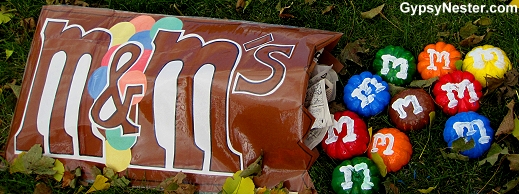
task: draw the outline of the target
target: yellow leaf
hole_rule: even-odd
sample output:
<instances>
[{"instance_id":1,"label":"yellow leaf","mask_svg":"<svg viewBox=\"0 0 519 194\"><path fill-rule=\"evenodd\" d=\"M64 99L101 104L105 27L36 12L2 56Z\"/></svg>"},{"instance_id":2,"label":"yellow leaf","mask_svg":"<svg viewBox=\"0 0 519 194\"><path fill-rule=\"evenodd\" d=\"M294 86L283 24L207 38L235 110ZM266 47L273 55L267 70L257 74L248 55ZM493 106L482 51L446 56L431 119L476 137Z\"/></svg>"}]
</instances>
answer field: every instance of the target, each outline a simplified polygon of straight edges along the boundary
<instances>
[{"instance_id":1,"label":"yellow leaf","mask_svg":"<svg viewBox=\"0 0 519 194\"><path fill-rule=\"evenodd\" d=\"M432 125L434 120L436 116L435 111L433 111L429 113L429 118L430 116L429 121L430 119L429 128L432 128Z\"/></svg>"},{"instance_id":2,"label":"yellow leaf","mask_svg":"<svg viewBox=\"0 0 519 194\"><path fill-rule=\"evenodd\" d=\"M57 171L56 172L56 174L54 174L53 178L59 182L61 181L64 175L65 169L63 164L60 160L56 159L54 165L53 170Z\"/></svg>"},{"instance_id":3,"label":"yellow leaf","mask_svg":"<svg viewBox=\"0 0 519 194\"><path fill-rule=\"evenodd\" d=\"M95 180L93 184L90 188L86 193L89 193L102 190L106 190L110 187L110 183L106 183L108 180L109 179L102 175L97 175Z\"/></svg>"},{"instance_id":4,"label":"yellow leaf","mask_svg":"<svg viewBox=\"0 0 519 194\"><path fill-rule=\"evenodd\" d=\"M371 158L375 164L376 164L379 169L380 172L383 178L384 177L387 175L387 168L383 160L380 155L376 152L372 152L371 154L372 158Z\"/></svg>"},{"instance_id":5,"label":"yellow leaf","mask_svg":"<svg viewBox=\"0 0 519 194\"><path fill-rule=\"evenodd\" d=\"M509 5L514 5L518 7L519 7L519 0L512 0Z\"/></svg>"},{"instance_id":6,"label":"yellow leaf","mask_svg":"<svg viewBox=\"0 0 519 194\"><path fill-rule=\"evenodd\" d=\"M432 192L436 187L430 187L427 189L419 189L417 190L421 193L425 193L424 194Z\"/></svg>"},{"instance_id":7,"label":"yellow leaf","mask_svg":"<svg viewBox=\"0 0 519 194\"><path fill-rule=\"evenodd\" d=\"M6 56L6 60L10 58L10 55L11 57L14 52L13 50L5 49Z\"/></svg>"},{"instance_id":8,"label":"yellow leaf","mask_svg":"<svg viewBox=\"0 0 519 194\"><path fill-rule=\"evenodd\" d=\"M383 4L379 6L368 11L364 12L361 13L361 17L367 19L371 19L375 17L376 15L380 14L382 10L385 5L386 4Z\"/></svg>"},{"instance_id":9,"label":"yellow leaf","mask_svg":"<svg viewBox=\"0 0 519 194\"><path fill-rule=\"evenodd\" d=\"M241 178L240 184L238 188L235 192L237 194L254 194L255 186L251 178L249 177L245 177L247 178Z\"/></svg>"},{"instance_id":10,"label":"yellow leaf","mask_svg":"<svg viewBox=\"0 0 519 194\"><path fill-rule=\"evenodd\" d=\"M514 129L512 133L514 137L516 137L519 141L519 119L516 117L514 120Z\"/></svg>"}]
</instances>

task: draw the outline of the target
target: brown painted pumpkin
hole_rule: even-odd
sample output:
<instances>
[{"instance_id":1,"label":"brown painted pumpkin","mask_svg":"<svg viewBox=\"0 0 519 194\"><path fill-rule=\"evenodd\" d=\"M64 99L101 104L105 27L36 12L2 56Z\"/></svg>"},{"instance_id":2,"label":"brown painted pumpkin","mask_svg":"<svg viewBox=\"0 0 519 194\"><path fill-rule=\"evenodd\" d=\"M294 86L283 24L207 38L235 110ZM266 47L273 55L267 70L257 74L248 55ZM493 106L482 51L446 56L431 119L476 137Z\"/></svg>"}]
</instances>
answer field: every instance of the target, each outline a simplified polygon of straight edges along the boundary
<instances>
[{"instance_id":1,"label":"brown painted pumpkin","mask_svg":"<svg viewBox=\"0 0 519 194\"><path fill-rule=\"evenodd\" d=\"M399 129L403 131L419 130L425 127L429 124L430 120L429 114L435 110L435 104L433 99L427 92L422 89L406 89L393 96L390 102L390 105L388 109L388 113L391 120L395 125Z\"/></svg>"},{"instance_id":2,"label":"brown painted pumpkin","mask_svg":"<svg viewBox=\"0 0 519 194\"><path fill-rule=\"evenodd\" d=\"M452 71L456 70L456 61L461 59L461 54L456 49L453 45L442 42L438 42L435 44L430 44L425 47L423 52L419 53L418 60L417 69L423 79L428 79L439 76L444 75Z\"/></svg>"},{"instance_id":3,"label":"brown painted pumpkin","mask_svg":"<svg viewBox=\"0 0 519 194\"><path fill-rule=\"evenodd\" d=\"M412 153L412 146L407 135L395 128L383 128L373 135L372 140L368 149L368 157L372 160L372 152L377 152L383 160L387 168L387 172L395 172L399 170L410 161Z\"/></svg>"}]
</instances>

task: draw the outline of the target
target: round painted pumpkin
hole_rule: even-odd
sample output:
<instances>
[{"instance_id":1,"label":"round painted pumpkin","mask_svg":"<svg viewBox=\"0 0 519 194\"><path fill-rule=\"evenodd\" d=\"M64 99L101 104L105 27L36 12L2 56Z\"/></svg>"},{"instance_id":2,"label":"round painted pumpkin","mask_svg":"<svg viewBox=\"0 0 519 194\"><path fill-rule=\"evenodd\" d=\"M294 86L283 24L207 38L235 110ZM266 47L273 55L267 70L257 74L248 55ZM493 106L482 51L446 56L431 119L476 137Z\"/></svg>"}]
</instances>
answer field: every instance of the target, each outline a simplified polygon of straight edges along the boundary
<instances>
[{"instance_id":1,"label":"round painted pumpkin","mask_svg":"<svg viewBox=\"0 0 519 194\"><path fill-rule=\"evenodd\" d=\"M362 155L366 150L368 146L370 138L368 133L366 124L358 115L353 112L349 111L344 111L340 112L336 112L334 115L333 126L330 126L327 133L324 138L322 142L322 147L325 152L332 158L340 160L344 160L349 159L355 156Z\"/></svg>"},{"instance_id":2,"label":"round painted pumpkin","mask_svg":"<svg viewBox=\"0 0 519 194\"><path fill-rule=\"evenodd\" d=\"M408 136L404 133L395 128L383 128L373 135L371 142L368 149L368 157L372 160L372 152L377 152L383 160L387 168L387 172L395 172L399 170L410 161L413 150Z\"/></svg>"},{"instance_id":3,"label":"round painted pumpkin","mask_svg":"<svg viewBox=\"0 0 519 194\"><path fill-rule=\"evenodd\" d=\"M441 76L436 83L433 89L433 94L434 94L436 103L439 105L446 114L453 115L459 112L475 111L479 109L480 105L479 100L482 95L482 87L480 84L470 72L458 71L452 71L454 72Z\"/></svg>"},{"instance_id":4,"label":"round painted pumpkin","mask_svg":"<svg viewBox=\"0 0 519 194\"><path fill-rule=\"evenodd\" d=\"M467 142L473 139L475 144L474 148L461 152L461 154L469 157L470 158L477 158L483 155L490 147L494 136L494 132L490 125L490 121L485 117L475 112L469 111L471 112L465 112L459 113L451 117L447 120L445 124L445 128L443 134L445 142L447 142L449 147L452 147L452 143L456 140L460 138L464 138L465 142Z\"/></svg>"},{"instance_id":5,"label":"round painted pumpkin","mask_svg":"<svg viewBox=\"0 0 519 194\"><path fill-rule=\"evenodd\" d=\"M486 87L486 81L485 77L491 77L502 78L506 72L510 70L512 66L509 59L504 51L497 47L489 45L485 45L476 47L469 52L465 57L463 61L462 69L465 71L471 72L480 83L484 87Z\"/></svg>"},{"instance_id":6,"label":"round painted pumpkin","mask_svg":"<svg viewBox=\"0 0 519 194\"><path fill-rule=\"evenodd\" d=\"M407 84L412 81L414 75L416 71L416 62L415 58L412 53L403 48L399 46L394 46L390 45L376 52L375 59L373 63L373 67L377 75L381 76L384 80L390 83L401 86Z\"/></svg>"},{"instance_id":7,"label":"round painted pumpkin","mask_svg":"<svg viewBox=\"0 0 519 194\"><path fill-rule=\"evenodd\" d=\"M338 194L364 194L377 193L380 189L381 176L379 170L374 162L368 158L364 157L356 157L351 160L346 160L344 161L334 169L332 176L332 187L334 191Z\"/></svg>"},{"instance_id":8,"label":"round painted pumpkin","mask_svg":"<svg viewBox=\"0 0 519 194\"><path fill-rule=\"evenodd\" d=\"M442 42L438 42L435 44L430 44L425 47L423 51L419 54L418 59L418 63L417 68L420 73L422 78L426 80L434 77L438 77L446 74L455 70L456 70L455 62L461 59L461 54L456 49L453 45Z\"/></svg>"},{"instance_id":9,"label":"round painted pumpkin","mask_svg":"<svg viewBox=\"0 0 519 194\"><path fill-rule=\"evenodd\" d=\"M348 81L344 89L344 95L343 99L348 109L360 115L365 117L369 117L377 114L383 111L388 104L390 100L389 86L380 76L372 74L368 71L360 73L362 74L352 76Z\"/></svg>"},{"instance_id":10,"label":"round painted pumpkin","mask_svg":"<svg viewBox=\"0 0 519 194\"><path fill-rule=\"evenodd\" d=\"M435 110L435 104L433 99L425 90L421 89L406 89L393 96L391 100L390 105L388 109L388 113L391 120L396 126L399 129L405 131L417 130L421 129L425 127L429 124L430 120L430 113Z\"/></svg>"}]
</instances>

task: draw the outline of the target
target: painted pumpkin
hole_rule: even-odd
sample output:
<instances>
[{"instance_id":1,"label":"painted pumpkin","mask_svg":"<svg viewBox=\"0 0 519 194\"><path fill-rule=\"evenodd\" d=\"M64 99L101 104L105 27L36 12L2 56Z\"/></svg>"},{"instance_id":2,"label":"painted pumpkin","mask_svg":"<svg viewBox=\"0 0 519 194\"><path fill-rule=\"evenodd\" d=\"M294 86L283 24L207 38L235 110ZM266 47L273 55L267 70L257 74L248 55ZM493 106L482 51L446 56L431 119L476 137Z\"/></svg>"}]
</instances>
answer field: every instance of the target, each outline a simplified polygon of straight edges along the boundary
<instances>
[{"instance_id":1,"label":"painted pumpkin","mask_svg":"<svg viewBox=\"0 0 519 194\"><path fill-rule=\"evenodd\" d=\"M435 44L430 44L425 47L423 51L419 54L418 59L418 63L417 68L420 73L422 78L426 80L434 77L438 77L446 74L455 70L456 70L456 61L461 59L461 54L456 49L453 45L442 42L438 42Z\"/></svg>"},{"instance_id":2,"label":"painted pumpkin","mask_svg":"<svg viewBox=\"0 0 519 194\"><path fill-rule=\"evenodd\" d=\"M379 75L373 75L367 71L358 75L354 75L349 79L347 84L344 89L344 95L343 99L348 109L362 116L367 117L375 115L383 111L388 104L390 100L389 86Z\"/></svg>"},{"instance_id":3,"label":"painted pumpkin","mask_svg":"<svg viewBox=\"0 0 519 194\"><path fill-rule=\"evenodd\" d=\"M480 105L479 100L482 95L482 87L478 81L474 77L470 72L454 71L454 72L441 76L435 85L433 89L433 94L434 94L436 103L439 105L446 114L453 115L459 112L475 111L479 109Z\"/></svg>"},{"instance_id":4,"label":"painted pumpkin","mask_svg":"<svg viewBox=\"0 0 519 194\"><path fill-rule=\"evenodd\" d=\"M490 121L485 117L475 112L469 111L471 112L465 112L459 113L451 117L447 120L445 124L445 128L443 134L445 142L447 142L449 147L451 147L454 141L460 138L464 138L466 142L467 142L473 139L475 144L474 148L461 152L461 154L469 157L470 158L477 158L483 155L490 147L494 136L494 132L490 125Z\"/></svg>"},{"instance_id":5,"label":"painted pumpkin","mask_svg":"<svg viewBox=\"0 0 519 194\"><path fill-rule=\"evenodd\" d=\"M497 47L489 45L485 45L476 47L469 52L465 57L463 61L462 69L465 71L471 72L474 76L480 83L484 87L486 87L486 81L485 77L489 76L490 77L502 78L506 72L510 70L512 66L509 59L504 51Z\"/></svg>"},{"instance_id":6,"label":"painted pumpkin","mask_svg":"<svg viewBox=\"0 0 519 194\"><path fill-rule=\"evenodd\" d=\"M414 75L416 71L416 62L415 58L412 53L399 46L394 46L390 45L380 50L376 54L375 59L373 63L373 67L377 75L378 75L388 82L397 85L403 85L407 84L412 81Z\"/></svg>"},{"instance_id":7,"label":"painted pumpkin","mask_svg":"<svg viewBox=\"0 0 519 194\"><path fill-rule=\"evenodd\" d=\"M364 157L356 157L351 160L347 160L343 161L340 165L335 168L332 175L332 187L334 191L338 194L362 194L377 193L380 189L381 176L379 170L373 161L368 158Z\"/></svg>"},{"instance_id":8,"label":"painted pumpkin","mask_svg":"<svg viewBox=\"0 0 519 194\"><path fill-rule=\"evenodd\" d=\"M433 99L427 92L422 89L406 89L393 96L391 100L390 105L388 108L388 113L391 120L396 126L399 129L405 131L417 130L421 129L425 127L429 124L430 120L429 114L435 110L435 104Z\"/></svg>"},{"instance_id":9,"label":"painted pumpkin","mask_svg":"<svg viewBox=\"0 0 519 194\"><path fill-rule=\"evenodd\" d=\"M329 127L327 133L324 138L322 142L322 147L325 152L332 158L340 160L344 160L349 159L355 156L362 155L366 150L368 146L370 138L368 133L366 124L358 115L353 112L349 111L344 111L340 112L336 112L334 115L334 119L333 121L334 125Z\"/></svg>"},{"instance_id":10,"label":"painted pumpkin","mask_svg":"<svg viewBox=\"0 0 519 194\"><path fill-rule=\"evenodd\" d=\"M373 135L371 143L368 149L368 156L371 160L372 156L372 152L376 152L380 155L384 162L387 168L387 172L395 172L399 170L410 161L413 150L408 136L404 133L395 128L383 128Z\"/></svg>"}]
</instances>

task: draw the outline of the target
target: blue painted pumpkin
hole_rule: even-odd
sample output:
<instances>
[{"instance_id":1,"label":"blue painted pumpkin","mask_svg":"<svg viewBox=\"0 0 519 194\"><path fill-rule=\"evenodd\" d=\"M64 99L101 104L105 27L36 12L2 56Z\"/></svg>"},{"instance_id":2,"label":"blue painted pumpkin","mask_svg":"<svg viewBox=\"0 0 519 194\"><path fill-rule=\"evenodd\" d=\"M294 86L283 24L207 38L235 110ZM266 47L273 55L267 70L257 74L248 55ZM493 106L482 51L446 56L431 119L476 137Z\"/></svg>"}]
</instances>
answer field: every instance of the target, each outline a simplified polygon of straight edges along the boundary
<instances>
[{"instance_id":1,"label":"blue painted pumpkin","mask_svg":"<svg viewBox=\"0 0 519 194\"><path fill-rule=\"evenodd\" d=\"M358 75L354 75L349 79L347 84L344 89L344 95L343 99L348 109L360 115L365 117L369 117L378 114L384 110L389 103L391 97L389 91L389 87L387 83L379 76L366 71Z\"/></svg>"},{"instance_id":2,"label":"blue painted pumpkin","mask_svg":"<svg viewBox=\"0 0 519 194\"><path fill-rule=\"evenodd\" d=\"M446 122L444 131L443 136L449 147L451 147L453 142L459 138L465 138L466 143L472 139L474 139L475 144L474 148L461 152L461 154L469 157L470 158L477 158L483 155L490 147L494 136L494 132L490 125L490 121L485 117L475 112L470 111L468 112L462 112L455 115L449 118Z\"/></svg>"}]
</instances>

